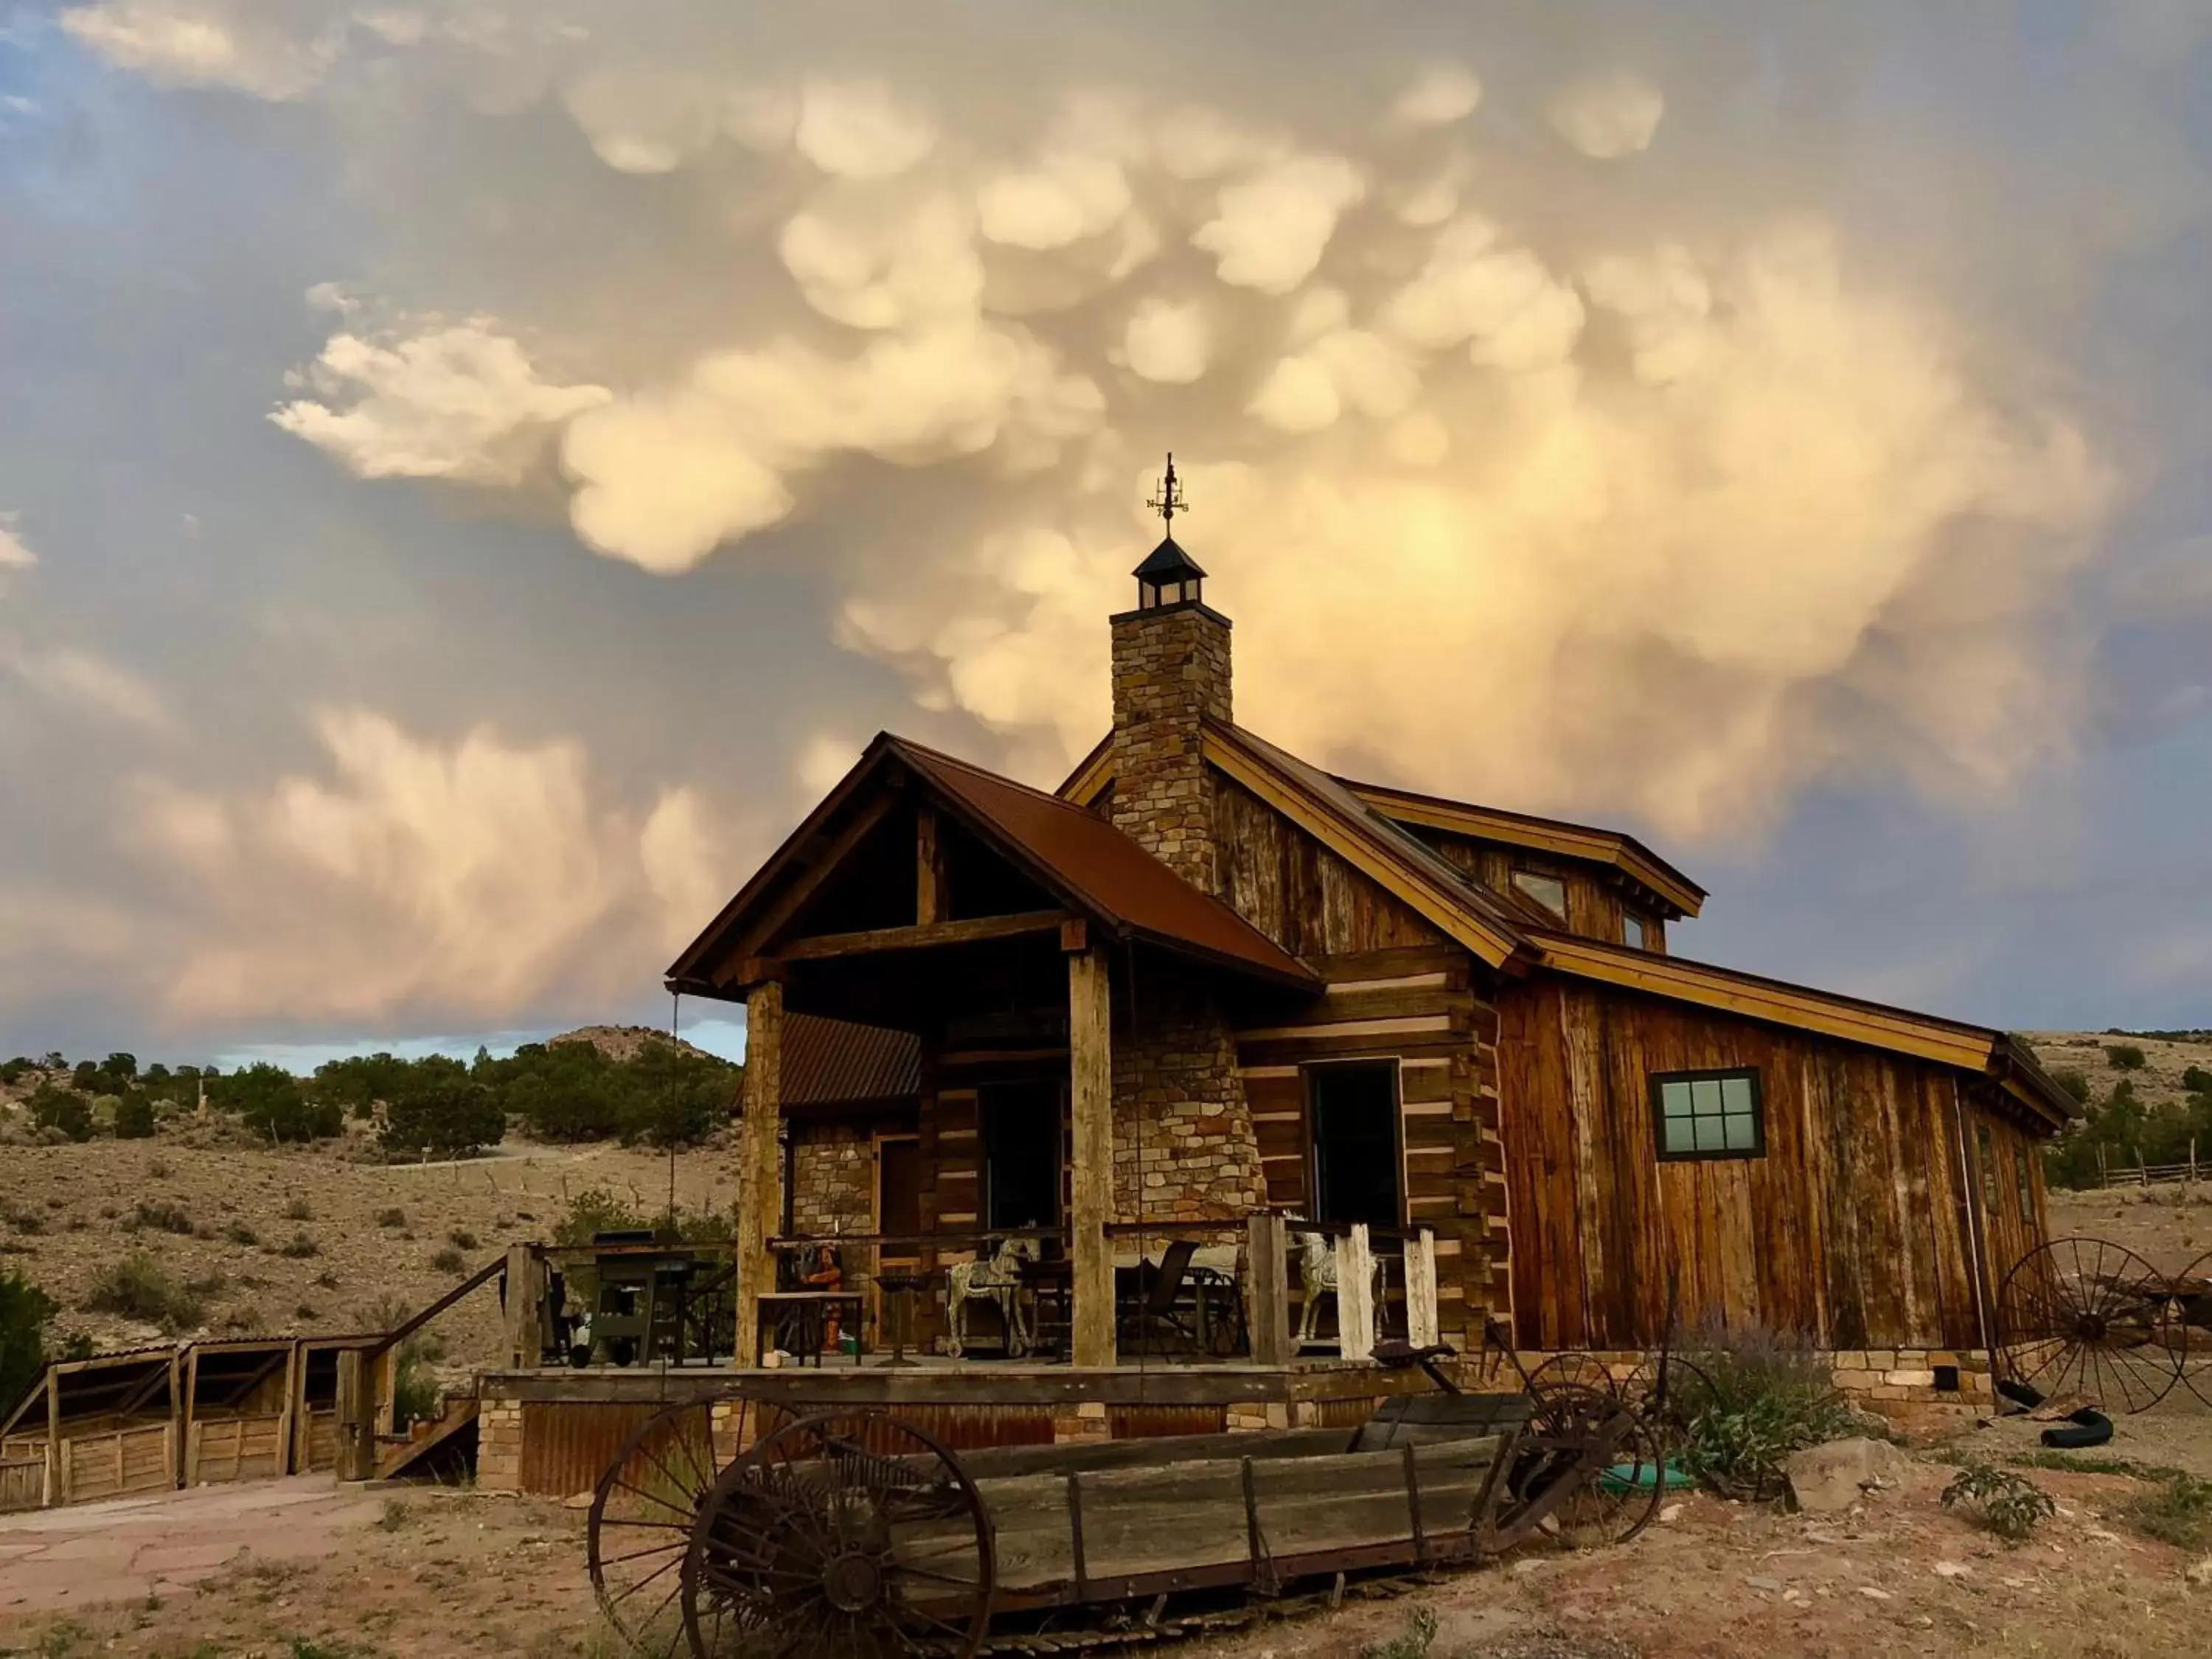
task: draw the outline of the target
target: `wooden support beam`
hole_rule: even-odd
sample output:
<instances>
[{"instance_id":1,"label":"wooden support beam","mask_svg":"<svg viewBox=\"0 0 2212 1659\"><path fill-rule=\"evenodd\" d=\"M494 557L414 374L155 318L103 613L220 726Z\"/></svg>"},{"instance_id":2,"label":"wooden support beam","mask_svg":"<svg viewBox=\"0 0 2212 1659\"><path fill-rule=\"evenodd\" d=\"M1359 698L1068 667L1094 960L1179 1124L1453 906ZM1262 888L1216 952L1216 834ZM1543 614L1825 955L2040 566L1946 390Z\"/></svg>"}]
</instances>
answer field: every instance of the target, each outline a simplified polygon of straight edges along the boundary
<instances>
[{"instance_id":1,"label":"wooden support beam","mask_svg":"<svg viewBox=\"0 0 2212 1659\"><path fill-rule=\"evenodd\" d=\"M1352 1223L1347 1237L1336 1242L1337 1306L1340 1357L1346 1361L1365 1361L1372 1358L1375 1339L1374 1259L1365 1224Z\"/></svg>"},{"instance_id":2,"label":"wooden support beam","mask_svg":"<svg viewBox=\"0 0 2212 1659\"><path fill-rule=\"evenodd\" d=\"M759 1297L775 1289L775 1255L767 1242L782 1230L782 1167L778 1133L781 1124L781 1042L784 1020L783 987L772 981L756 987L747 1000L747 1037L744 1073L744 1115L741 1127L738 1232L733 1244L737 1287L737 1327L733 1352L738 1365L757 1365L759 1358Z\"/></svg>"},{"instance_id":3,"label":"wooden support beam","mask_svg":"<svg viewBox=\"0 0 2212 1659\"><path fill-rule=\"evenodd\" d=\"M926 926L946 920L945 867L943 848L939 838L938 817L933 807L925 804L918 809L916 816L916 923Z\"/></svg>"},{"instance_id":4,"label":"wooden support beam","mask_svg":"<svg viewBox=\"0 0 2212 1659\"><path fill-rule=\"evenodd\" d=\"M1251 1358L1258 1365L1288 1365L1294 1357L1289 1318L1287 1229L1282 1216L1261 1211L1247 1219L1248 1280L1249 1290L1249 1324Z\"/></svg>"},{"instance_id":5,"label":"wooden support beam","mask_svg":"<svg viewBox=\"0 0 2212 1659\"><path fill-rule=\"evenodd\" d=\"M1105 1224L1113 1218L1113 1155L1109 982L1108 961L1103 951L1094 949L1068 955L1070 1033L1070 1094L1073 1136L1072 1224L1073 1360L1076 1366L1110 1366L1115 1363L1116 1342L1114 1266Z\"/></svg>"},{"instance_id":6,"label":"wooden support beam","mask_svg":"<svg viewBox=\"0 0 2212 1659\"><path fill-rule=\"evenodd\" d=\"M798 961L975 943L1036 933L1057 932L1068 918L1064 911L1050 910L802 938L788 941L779 952L784 961Z\"/></svg>"},{"instance_id":7,"label":"wooden support beam","mask_svg":"<svg viewBox=\"0 0 2212 1659\"><path fill-rule=\"evenodd\" d=\"M887 793L860 809L845 829L818 850L806 854L806 867L750 930L724 953L723 962L742 963L746 957L762 954L761 947L787 925L829 876L890 811L897 797ZM723 976L710 967L708 977L718 980Z\"/></svg>"},{"instance_id":8,"label":"wooden support beam","mask_svg":"<svg viewBox=\"0 0 2212 1659\"><path fill-rule=\"evenodd\" d=\"M1405 1289L1409 1344L1416 1348L1437 1344L1440 1336L1435 1257L1435 1234L1426 1227L1415 1230L1406 1240L1404 1256L1406 1280Z\"/></svg>"},{"instance_id":9,"label":"wooden support beam","mask_svg":"<svg viewBox=\"0 0 2212 1659\"><path fill-rule=\"evenodd\" d=\"M377 1362L362 1349L344 1349L338 1352L337 1385L337 1478L342 1481L369 1480L373 1476L376 1455L374 1389L373 1380Z\"/></svg>"}]
</instances>

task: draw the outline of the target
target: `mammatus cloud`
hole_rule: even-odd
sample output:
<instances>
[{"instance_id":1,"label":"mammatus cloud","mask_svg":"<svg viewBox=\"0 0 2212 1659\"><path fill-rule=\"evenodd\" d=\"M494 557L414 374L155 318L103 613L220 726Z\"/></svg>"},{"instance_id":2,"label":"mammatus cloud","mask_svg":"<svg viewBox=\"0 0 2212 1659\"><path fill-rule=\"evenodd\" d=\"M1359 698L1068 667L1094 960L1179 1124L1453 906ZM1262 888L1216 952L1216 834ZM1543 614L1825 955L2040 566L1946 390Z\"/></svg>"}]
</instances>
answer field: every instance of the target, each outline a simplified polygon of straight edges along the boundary
<instances>
[{"instance_id":1,"label":"mammatus cloud","mask_svg":"<svg viewBox=\"0 0 2212 1659\"><path fill-rule=\"evenodd\" d=\"M374 1019L451 1010L488 1020L518 1007L566 1001L577 1007L633 988L611 982L689 938L730 881L729 848L709 830L700 802L683 787L665 791L641 820L608 801L582 749L568 741L519 744L483 730L441 744L368 709L326 710L315 720L324 765L258 793L217 793L156 776L139 786L139 851L196 897L179 924L165 977L166 1012L179 1021Z\"/></svg>"},{"instance_id":2,"label":"mammatus cloud","mask_svg":"<svg viewBox=\"0 0 2212 1659\"><path fill-rule=\"evenodd\" d=\"M270 417L276 426L326 451L362 477L428 477L491 484L520 483L552 428L609 400L613 394L599 386L556 386L542 380L522 347L482 320L442 325L381 344L344 332L331 337L313 365L297 378L318 395L283 404Z\"/></svg>"},{"instance_id":3,"label":"mammatus cloud","mask_svg":"<svg viewBox=\"0 0 2212 1659\"><path fill-rule=\"evenodd\" d=\"M1659 88L1635 71L1623 70L1582 78L1559 91L1547 111L1553 128L1573 147L1592 159L1615 160L1646 150L1650 143L1665 108L1664 98Z\"/></svg>"},{"instance_id":4,"label":"mammatus cloud","mask_svg":"<svg viewBox=\"0 0 2212 1659\"><path fill-rule=\"evenodd\" d=\"M20 514L11 512L0 512L0 571L28 568L37 562L36 556L22 538L20 531Z\"/></svg>"},{"instance_id":5,"label":"mammatus cloud","mask_svg":"<svg viewBox=\"0 0 2212 1659\"><path fill-rule=\"evenodd\" d=\"M1839 137L1814 96L1747 116L1764 75L1826 88L1827 37L1780 31L1761 65L1718 49L1647 55L1612 9L1489 57L1457 40L1449 62L1348 25L1321 99L1305 66L1241 50L1162 76L1156 40L1121 58L1053 33L942 52L739 9L638 13L589 0L549 0L526 16L443 0L370 16L337 1L112 0L70 13L72 36L126 71L321 109L366 206L329 341L271 418L362 477L434 478L564 504L582 547L675 578L714 560L807 561L840 646L896 669L918 708L972 718L975 745L1041 779L1091 744L1106 719L1105 623L1157 526L1138 508L1164 448L1176 449L1195 509L1176 529L1213 574L1208 596L1237 618L1240 717L1340 769L1539 810L1640 816L1680 838L1754 831L1814 780L1904 775L1932 789L2002 788L2080 724L2078 662L2052 625L2118 499L2094 401L2052 365L2032 308L1978 301L2015 287L1979 242L1917 261L1833 188ZM671 909L717 838L713 813L683 793L624 808L574 747L434 740L362 714L325 719L323 769L264 792L153 791L165 868L216 871L193 1006L274 1009L295 972L322 1010L423 1005L477 985L483 1008L569 984L624 914ZM337 985L240 873L254 860L362 920L365 958ZM441 818L504 825L532 790L553 805L512 872L474 866L389 779L421 776ZM807 787L833 781L858 745L829 711L798 764ZM459 929L514 948L456 947L466 970L427 966ZM447 121L410 147L412 113Z\"/></svg>"}]
</instances>

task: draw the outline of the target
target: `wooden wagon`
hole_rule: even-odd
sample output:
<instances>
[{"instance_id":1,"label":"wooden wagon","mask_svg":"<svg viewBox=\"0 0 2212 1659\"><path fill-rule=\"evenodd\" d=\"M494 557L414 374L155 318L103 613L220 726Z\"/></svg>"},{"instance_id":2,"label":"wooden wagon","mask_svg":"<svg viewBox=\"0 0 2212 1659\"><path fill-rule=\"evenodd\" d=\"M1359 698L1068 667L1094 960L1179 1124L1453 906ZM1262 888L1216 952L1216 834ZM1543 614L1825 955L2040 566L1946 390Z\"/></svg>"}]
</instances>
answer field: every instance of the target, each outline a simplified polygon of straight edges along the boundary
<instances>
[{"instance_id":1,"label":"wooden wagon","mask_svg":"<svg viewBox=\"0 0 2212 1659\"><path fill-rule=\"evenodd\" d=\"M660 1656L915 1656L966 1659L993 1638L1024 1652L1074 1650L1157 1626L1170 1597L1283 1595L1300 1583L1340 1575L1471 1564L1543 1532L1582 1543L1626 1539L1648 1522L1663 1491L1662 1454L1639 1408L1613 1390L1569 1384L1516 1394L1400 1395L1358 1429L1320 1428L954 1451L913 1425L883 1412L848 1410L788 1418L726 1460L738 1402L674 1407L641 1427L601 1480L591 1516L592 1576L608 1614L641 1651Z\"/></svg>"}]
</instances>

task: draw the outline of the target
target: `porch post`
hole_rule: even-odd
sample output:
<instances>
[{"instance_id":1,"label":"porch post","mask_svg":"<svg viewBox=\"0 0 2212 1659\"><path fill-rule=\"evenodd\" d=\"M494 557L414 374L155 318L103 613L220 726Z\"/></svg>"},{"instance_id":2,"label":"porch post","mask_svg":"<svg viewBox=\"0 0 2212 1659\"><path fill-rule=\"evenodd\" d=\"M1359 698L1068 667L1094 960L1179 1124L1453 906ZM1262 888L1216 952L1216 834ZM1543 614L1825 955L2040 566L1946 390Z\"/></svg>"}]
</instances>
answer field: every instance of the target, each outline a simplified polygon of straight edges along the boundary
<instances>
[{"instance_id":1,"label":"porch post","mask_svg":"<svg viewBox=\"0 0 2212 1659\"><path fill-rule=\"evenodd\" d=\"M733 1246L737 1281L737 1327L733 1355L738 1364L750 1367L760 1362L758 1297L774 1289L775 1256L766 1242L779 1231L782 1211L782 1172L778 1139L781 1115L781 1047L783 1023L783 987L772 979L756 987L747 998L747 1038L744 1079L744 1111L740 1145L738 1223Z\"/></svg>"},{"instance_id":2,"label":"porch post","mask_svg":"<svg viewBox=\"0 0 2212 1659\"><path fill-rule=\"evenodd\" d=\"M1108 963L1100 949L1085 948L1068 952L1071 1092L1073 1167L1072 1186L1073 1359L1078 1366L1112 1366L1115 1362L1116 1338L1113 1255L1104 1229L1113 1212L1113 1138L1111 1115L1111 1058Z\"/></svg>"},{"instance_id":3,"label":"porch post","mask_svg":"<svg viewBox=\"0 0 2212 1659\"><path fill-rule=\"evenodd\" d=\"M1288 1296L1287 1231L1282 1216L1260 1210L1247 1218L1247 1271L1249 1291L1249 1328L1251 1359L1258 1365L1286 1366L1297 1352L1291 1340Z\"/></svg>"}]
</instances>

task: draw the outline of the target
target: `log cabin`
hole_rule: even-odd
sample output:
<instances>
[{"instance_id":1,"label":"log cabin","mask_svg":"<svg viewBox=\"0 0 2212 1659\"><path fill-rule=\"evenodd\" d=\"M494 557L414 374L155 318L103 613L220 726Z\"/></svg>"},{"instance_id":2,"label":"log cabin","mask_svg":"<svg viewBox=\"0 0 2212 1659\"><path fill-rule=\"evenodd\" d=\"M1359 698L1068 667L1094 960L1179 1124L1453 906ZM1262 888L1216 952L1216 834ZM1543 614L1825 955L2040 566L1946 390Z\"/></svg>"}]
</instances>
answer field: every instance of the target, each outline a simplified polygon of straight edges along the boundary
<instances>
[{"instance_id":1,"label":"log cabin","mask_svg":"<svg viewBox=\"0 0 2212 1659\"><path fill-rule=\"evenodd\" d=\"M745 1003L750 1032L741 1151L739 1364L758 1354L753 1300L777 1284L776 1254L807 1239L865 1239L879 1270L961 1259L1027 1229L1066 1258L1069 1358L1095 1368L1117 1360L1115 1263L1133 1233L1220 1231L1267 1213L1422 1243L1433 1259L1434 1328L1465 1351L1499 1328L1522 1350L1632 1354L1700 1327L1782 1332L1835 1354L1840 1379L1877 1398L1957 1397L1984 1389L1996 1283L2047 1230L2039 1146L2078 1109L2007 1033L1738 971L1674 954L1673 930L1700 912L1705 890L1632 835L1339 777L1272 744L1235 719L1229 619L1205 600L1203 569L1176 543L1171 533L1135 568L1136 605L1110 619L1113 727L1053 793L883 733L668 970L673 992ZM942 1309L916 1338L942 1345Z\"/></svg>"}]
</instances>

